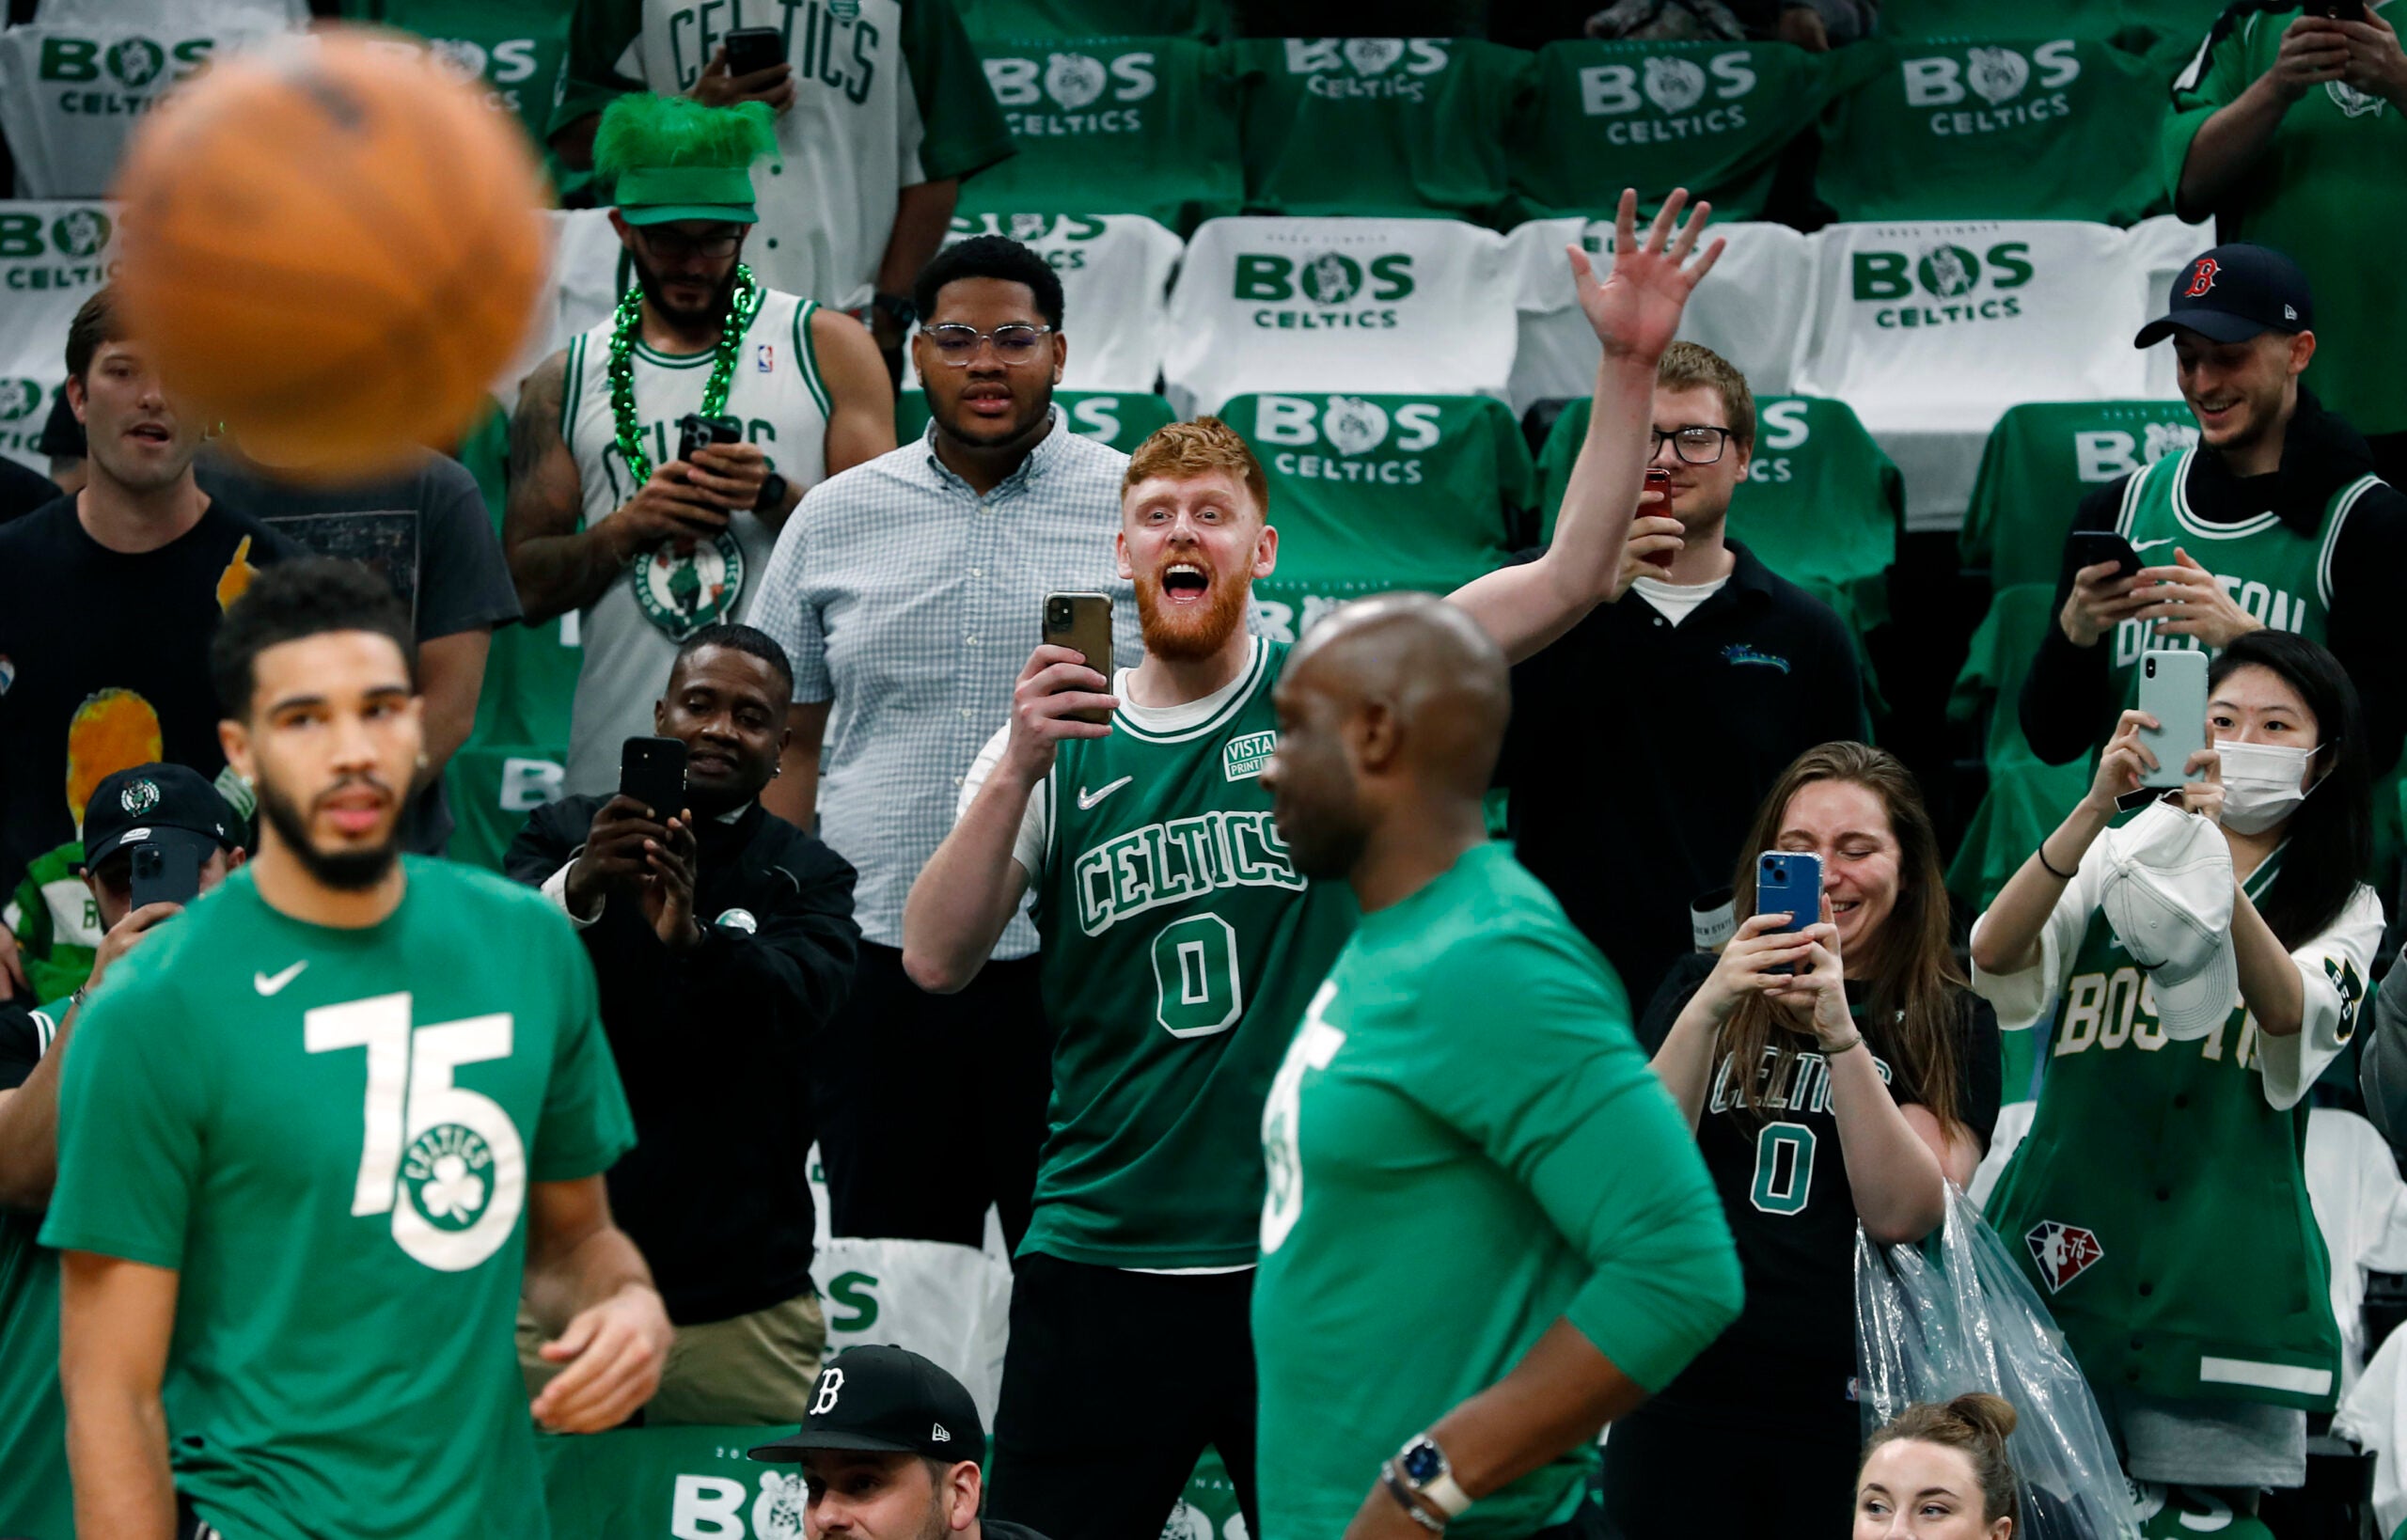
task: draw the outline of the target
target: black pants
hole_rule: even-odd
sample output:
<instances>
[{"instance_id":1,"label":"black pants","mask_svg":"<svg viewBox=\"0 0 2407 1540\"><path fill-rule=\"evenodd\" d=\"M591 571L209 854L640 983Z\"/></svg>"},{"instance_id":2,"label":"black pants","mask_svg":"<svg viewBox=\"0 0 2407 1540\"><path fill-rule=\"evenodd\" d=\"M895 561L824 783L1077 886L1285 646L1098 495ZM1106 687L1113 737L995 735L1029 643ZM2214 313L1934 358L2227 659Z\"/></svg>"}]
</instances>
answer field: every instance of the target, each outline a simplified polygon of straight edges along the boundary
<instances>
[{"instance_id":1,"label":"black pants","mask_svg":"<svg viewBox=\"0 0 2407 1540\"><path fill-rule=\"evenodd\" d=\"M1159 1534L1205 1446L1217 1448L1234 1485L1249 1534L1261 1533L1255 1489L1255 1384L1250 1326L1251 1272L1178 1276L1133 1273L1031 1253L1018 1259L1010 1312L1010 1331L995 1426L990 1513L1057 1540L1121 1540Z\"/></svg>"},{"instance_id":2,"label":"black pants","mask_svg":"<svg viewBox=\"0 0 2407 1540\"><path fill-rule=\"evenodd\" d=\"M1810 1408L1767 1399L1757 1408L1784 1412L1779 1422L1699 1413L1658 1399L1613 1424L1605 1446L1602 1498L1607 1519L1624 1540L1683 1540L1696 1532L1699 1493L1713 1493L1714 1532L1738 1536L1813 1536L1844 1533L1850 1518L1861 1438L1857 1409L1841 1400Z\"/></svg>"},{"instance_id":3,"label":"black pants","mask_svg":"<svg viewBox=\"0 0 2407 1540\"><path fill-rule=\"evenodd\" d=\"M813 1105L829 1193L831 1231L835 1235L929 1239L980 1247L989 1202L999 1207L1006 1239L1015 1249L1026 1229L1050 1090L1050 1040L1042 1011L1037 958L988 963L969 987L952 996L927 995L906 978L898 950L863 942L848 1003L819 1038L812 1061Z\"/></svg>"}]
</instances>

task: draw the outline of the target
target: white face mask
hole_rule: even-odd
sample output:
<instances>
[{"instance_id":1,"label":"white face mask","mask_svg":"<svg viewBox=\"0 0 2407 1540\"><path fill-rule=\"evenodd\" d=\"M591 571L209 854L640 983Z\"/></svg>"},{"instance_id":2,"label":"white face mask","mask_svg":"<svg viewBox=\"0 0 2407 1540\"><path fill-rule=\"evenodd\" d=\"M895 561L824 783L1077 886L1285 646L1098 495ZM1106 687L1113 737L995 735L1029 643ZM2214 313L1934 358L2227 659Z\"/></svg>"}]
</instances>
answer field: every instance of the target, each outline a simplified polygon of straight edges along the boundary
<instances>
[{"instance_id":1,"label":"white face mask","mask_svg":"<svg viewBox=\"0 0 2407 1540\"><path fill-rule=\"evenodd\" d=\"M2258 834L2289 817L2305 800L2305 776L2315 748L2264 745L2217 739L2213 746L2220 758L2225 797L2220 823L2228 829L2245 835Z\"/></svg>"}]
</instances>

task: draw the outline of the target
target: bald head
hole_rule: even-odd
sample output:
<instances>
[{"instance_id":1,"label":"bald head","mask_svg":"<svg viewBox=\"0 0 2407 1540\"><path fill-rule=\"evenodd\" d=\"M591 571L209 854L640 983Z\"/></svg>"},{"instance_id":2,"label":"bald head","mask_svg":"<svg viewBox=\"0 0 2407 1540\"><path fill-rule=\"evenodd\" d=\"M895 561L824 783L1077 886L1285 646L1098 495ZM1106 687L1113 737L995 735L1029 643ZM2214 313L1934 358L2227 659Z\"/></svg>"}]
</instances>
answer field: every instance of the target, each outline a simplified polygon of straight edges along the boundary
<instances>
[{"instance_id":1,"label":"bald head","mask_svg":"<svg viewBox=\"0 0 2407 1540\"><path fill-rule=\"evenodd\" d=\"M1292 654L1276 691L1282 737L1266 777L1276 800L1279 823L1298 868L1313 875L1338 875L1348 870L1371 835L1387 819L1474 813L1489 786L1510 709L1508 665L1497 645L1467 612L1431 595L1400 592L1346 605L1317 625Z\"/></svg>"}]
</instances>

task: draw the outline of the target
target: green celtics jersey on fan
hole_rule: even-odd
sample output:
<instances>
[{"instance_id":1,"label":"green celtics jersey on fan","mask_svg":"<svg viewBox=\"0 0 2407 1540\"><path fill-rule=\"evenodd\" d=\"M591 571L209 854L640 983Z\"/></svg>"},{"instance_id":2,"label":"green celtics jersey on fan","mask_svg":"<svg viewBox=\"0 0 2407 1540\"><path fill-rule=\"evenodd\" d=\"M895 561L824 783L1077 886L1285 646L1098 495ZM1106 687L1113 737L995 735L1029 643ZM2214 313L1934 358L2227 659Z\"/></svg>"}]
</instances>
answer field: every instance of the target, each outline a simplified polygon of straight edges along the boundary
<instances>
[{"instance_id":1,"label":"green celtics jersey on fan","mask_svg":"<svg viewBox=\"0 0 2407 1540\"><path fill-rule=\"evenodd\" d=\"M2264 1042L2243 1003L2203 1039L2169 1040L2156 1016L2153 987L2097 910L2064 967L2053 1041L2034 1124L1987 1206L1990 1222L2022 1263L2093 1386L2179 1399L2235 1399L2328 1412L2337 1398L2341 1342L2330 1305L2328 1255L2307 1196L2304 1162L2309 1108L2304 1100L2283 1110L2268 1103L2260 1061ZM2254 872L2242 889L2258 903L2279 874L2279 850ZM2344 963L2343 1000L2362 998L2364 982ZM2084 861L2084 885L2099 863Z\"/></svg>"},{"instance_id":2,"label":"green celtics jersey on fan","mask_svg":"<svg viewBox=\"0 0 2407 1540\"><path fill-rule=\"evenodd\" d=\"M665 542L641 556L580 615L581 664L573 709L566 793L608 794L617 789L623 740L653 731L652 708L664 687L680 639L711 623L740 619L775 542L770 527L749 510L733 512L727 528L709 541ZM744 441L762 449L774 469L798 489L813 486L826 477L825 441L831 409L810 336L814 303L771 290L754 290L759 301L744 329L722 413L744 423ZM629 500L638 489L617 442L608 367L614 322L606 320L572 340L566 352L561 433L577 465L583 526L590 528ZM630 349L633 393L643 450L655 469L678 458L681 418L700 411L716 350L685 354L663 354L636 338Z\"/></svg>"},{"instance_id":3,"label":"green celtics jersey on fan","mask_svg":"<svg viewBox=\"0 0 2407 1540\"><path fill-rule=\"evenodd\" d=\"M181 1288L164 1392L176 1483L210 1524L243 1540L543 1540L549 1530L513 1334L525 1260L529 1185L598 1175L633 1144L632 1121L601 1029L590 966L566 920L533 890L447 862L404 857L405 898L382 923L354 932L309 925L270 908L243 870L119 963L86 1004L63 1069L57 1180L42 1242L179 1271Z\"/></svg>"},{"instance_id":4,"label":"green celtics jersey on fan","mask_svg":"<svg viewBox=\"0 0 2407 1540\"><path fill-rule=\"evenodd\" d=\"M2238 606L2269 628L2292 632L2320 643L2325 640L2332 595L2332 556L2348 515L2367 491L2383 483L2367 475L2339 488L2328 501L2320 526L2312 534L2301 535L2270 511L2238 523L2214 523L2196 516L2188 499L2188 480L2199 451L2195 447L2176 456L2168 456L2130 476L2116 526L2138 549L2144 566L2173 566L2176 545L2210 572ZM2116 623L2111 661L2118 701L2135 701L2139 664L2146 650L2195 650L2195 638L2154 634L2150 622L2126 620Z\"/></svg>"},{"instance_id":5,"label":"green celtics jersey on fan","mask_svg":"<svg viewBox=\"0 0 2407 1540\"><path fill-rule=\"evenodd\" d=\"M1090 1265L1142 1268L1239 1266L1254 1262L1263 1184L1257 1134L1264 1094L1303 1008L1351 929L1357 909L1342 883L1309 884L1293 867L1258 775L1278 742L1271 693L1289 649L1256 637L1246 670L1221 706L1195 727L1156 735L1121 710L1108 737L1064 741L1043 788L1050 831L1031 913L1040 931L1045 1009L1056 1039L1050 1122L1023 1249Z\"/></svg>"},{"instance_id":6,"label":"green celtics jersey on fan","mask_svg":"<svg viewBox=\"0 0 2407 1540\"><path fill-rule=\"evenodd\" d=\"M16 1540L74 1540L71 1486L66 1451L66 1416L60 1391L58 1357L59 1265L56 1253L37 1244L42 1215L0 1207L0 1532ZM56 1045L57 1025L65 1019L71 1002L63 999L35 1012L0 1015L0 1089L15 1089Z\"/></svg>"},{"instance_id":7,"label":"green celtics jersey on fan","mask_svg":"<svg viewBox=\"0 0 2407 1540\"><path fill-rule=\"evenodd\" d=\"M1697 1141L1633 1036L1626 997L1610 968L1505 844L1475 845L1418 892L1365 917L1313 998L1257 1122L1268 1181L1251 1314L1260 1380L1258 1442L1262 1540L1328 1540L1344 1532L1385 1457L1463 1401L1502 1380L1560 1317L1649 1392L1662 1389L1738 1312L1740 1266ZM1564 1521L1582 1497L1597 1454L1589 1441L1479 1500L1446 1530L1459 1540L1522 1537Z\"/></svg>"}]
</instances>

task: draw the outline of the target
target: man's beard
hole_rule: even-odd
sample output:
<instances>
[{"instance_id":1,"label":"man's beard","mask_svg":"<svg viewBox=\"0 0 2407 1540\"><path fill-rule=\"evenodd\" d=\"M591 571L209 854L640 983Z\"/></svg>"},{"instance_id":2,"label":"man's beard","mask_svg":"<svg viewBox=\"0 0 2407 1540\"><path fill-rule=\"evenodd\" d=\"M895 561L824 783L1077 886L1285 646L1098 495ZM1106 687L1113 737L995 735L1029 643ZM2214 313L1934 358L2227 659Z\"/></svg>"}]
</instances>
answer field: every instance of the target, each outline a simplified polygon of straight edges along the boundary
<instances>
[{"instance_id":1,"label":"man's beard","mask_svg":"<svg viewBox=\"0 0 2407 1540\"><path fill-rule=\"evenodd\" d=\"M1139 574L1134 583L1143 643L1148 652L1173 663L1197 662L1216 655L1243 626L1250 601L1250 582L1215 574L1206 607L1191 612L1173 611L1162 599L1160 575Z\"/></svg>"},{"instance_id":2,"label":"man's beard","mask_svg":"<svg viewBox=\"0 0 2407 1540\"><path fill-rule=\"evenodd\" d=\"M374 887L391 871L399 852L401 820L397 817L385 841L376 847L328 854L318 850L310 836L307 814L262 773L256 785L260 809L279 838L312 878L327 888L346 892L360 892Z\"/></svg>"},{"instance_id":3,"label":"man's beard","mask_svg":"<svg viewBox=\"0 0 2407 1540\"><path fill-rule=\"evenodd\" d=\"M736 269L732 265L715 288L709 300L700 307L689 309L673 305L665 298L665 282L641 258L631 251L630 256L645 300L667 320L681 323L698 325L704 322L723 321L729 312L736 281Z\"/></svg>"}]
</instances>

